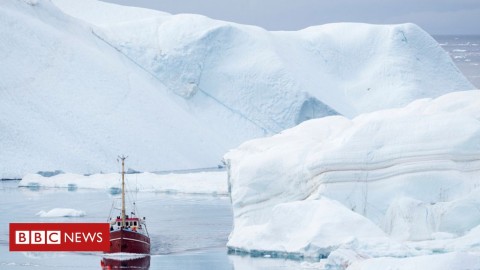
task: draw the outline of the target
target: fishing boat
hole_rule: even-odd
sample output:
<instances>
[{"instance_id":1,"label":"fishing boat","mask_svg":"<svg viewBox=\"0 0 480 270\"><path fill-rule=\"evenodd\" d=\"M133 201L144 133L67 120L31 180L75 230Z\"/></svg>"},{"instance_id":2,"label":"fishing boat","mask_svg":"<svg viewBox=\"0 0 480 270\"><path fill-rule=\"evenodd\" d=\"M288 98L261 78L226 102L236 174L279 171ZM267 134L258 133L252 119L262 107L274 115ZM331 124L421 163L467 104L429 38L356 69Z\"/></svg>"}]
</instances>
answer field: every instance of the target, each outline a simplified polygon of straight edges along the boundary
<instances>
[{"instance_id":1,"label":"fishing boat","mask_svg":"<svg viewBox=\"0 0 480 270\"><path fill-rule=\"evenodd\" d=\"M130 212L130 216L126 214L125 199L125 156L120 156L119 158L122 162L122 171L121 178L122 176L121 199L121 211L119 216L109 218L110 222L110 249L108 253L125 253L146 254L150 254L150 239L146 225L145 217L141 218L137 217L134 212Z\"/></svg>"}]
</instances>

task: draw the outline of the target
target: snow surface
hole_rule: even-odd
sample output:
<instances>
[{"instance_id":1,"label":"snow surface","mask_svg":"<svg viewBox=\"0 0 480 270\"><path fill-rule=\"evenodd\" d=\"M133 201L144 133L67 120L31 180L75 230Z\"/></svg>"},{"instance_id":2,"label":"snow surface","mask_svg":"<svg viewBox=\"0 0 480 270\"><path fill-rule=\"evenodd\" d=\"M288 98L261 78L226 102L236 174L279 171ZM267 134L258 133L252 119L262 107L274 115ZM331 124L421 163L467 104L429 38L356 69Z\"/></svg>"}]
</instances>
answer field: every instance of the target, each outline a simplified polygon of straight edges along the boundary
<instances>
[{"instance_id":1,"label":"snow surface","mask_svg":"<svg viewBox=\"0 0 480 270\"><path fill-rule=\"evenodd\" d=\"M458 71L447 55L427 33L412 24L394 25L336 24L313 27L295 32L269 32L261 28L213 20L202 16L189 14L173 15L156 11L115 5L89 0L76 1L56 0L52 2L44 0L30 1L5 0L0 8L0 55L2 59L0 77L0 162L3 167L0 178L19 178L28 172L61 170L76 173L115 172L113 160L120 153L131 155L130 166L145 171L184 169L216 166L226 151L249 139L273 134L308 119L337 113L353 116L361 112L398 106L420 97L430 97L457 90L474 88Z\"/></svg>"},{"instance_id":2,"label":"snow surface","mask_svg":"<svg viewBox=\"0 0 480 270\"><path fill-rule=\"evenodd\" d=\"M227 173L224 171L216 172L205 172L177 174L173 173L167 174L140 173L136 174L130 174L126 176L126 186L131 191L167 192L174 193L207 194L227 194ZM74 188L97 189L104 189L108 190L117 189L121 189L121 174L116 173L104 174L83 175L68 173L55 175L51 177L44 177L38 174L27 174L19 183L19 187L27 187Z\"/></svg>"},{"instance_id":3,"label":"snow surface","mask_svg":"<svg viewBox=\"0 0 480 270\"><path fill-rule=\"evenodd\" d=\"M55 208L48 211L41 210L35 215L46 218L63 217L82 217L86 215L85 211L80 210L65 208Z\"/></svg>"},{"instance_id":4,"label":"snow surface","mask_svg":"<svg viewBox=\"0 0 480 270\"><path fill-rule=\"evenodd\" d=\"M368 246L370 240L377 239L370 234L376 231L361 224L370 224L387 235L385 244L397 243L409 248L386 248L400 256L411 256L413 250L429 253L436 251L450 252L467 250L479 252L480 197L480 90L449 93L438 98L417 100L403 108L380 111L361 115L351 120L341 116L333 116L308 121L272 137L249 141L224 156L229 168L229 183L234 214L234 228L227 245L232 249L250 252L255 251L261 244L261 249L276 252L298 253L307 256L320 255L340 248L356 254L363 248L345 247L344 231L356 236L357 247ZM328 209L334 209L346 223L359 213L365 219L351 224L341 224ZM330 242L318 242L319 228L328 229ZM344 208L317 205L326 199L338 201ZM373 248L365 254L373 257L384 256ZM344 260L349 261L352 256L346 256ZM383 245L378 245L379 250L385 249Z\"/></svg>"}]
</instances>

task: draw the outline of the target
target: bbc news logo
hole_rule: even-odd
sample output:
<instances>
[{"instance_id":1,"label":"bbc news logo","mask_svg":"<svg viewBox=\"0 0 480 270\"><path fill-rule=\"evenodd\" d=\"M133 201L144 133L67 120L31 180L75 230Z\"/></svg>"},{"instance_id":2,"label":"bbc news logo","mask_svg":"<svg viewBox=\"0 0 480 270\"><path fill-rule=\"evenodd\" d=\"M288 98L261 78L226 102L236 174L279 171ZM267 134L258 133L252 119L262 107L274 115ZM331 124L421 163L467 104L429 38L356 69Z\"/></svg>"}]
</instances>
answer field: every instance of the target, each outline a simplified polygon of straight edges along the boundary
<instances>
[{"instance_id":1,"label":"bbc news logo","mask_svg":"<svg viewBox=\"0 0 480 270\"><path fill-rule=\"evenodd\" d=\"M61 244L62 242L61 238L62 232L60 231L16 231L15 234L16 234L15 243L18 244ZM88 242L95 243L93 242L101 243L103 240L103 232L88 233L80 232L76 232L74 233L63 233L64 238L63 242L74 242L79 243L84 242Z\"/></svg>"},{"instance_id":2,"label":"bbc news logo","mask_svg":"<svg viewBox=\"0 0 480 270\"><path fill-rule=\"evenodd\" d=\"M107 223L10 223L10 244L9 242L10 251L109 251L110 247L109 231L110 225Z\"/></svg>"},{"instance_id":3,"label":"bbc news logo","mask_svg":"<svg viewBox=\"0 0 480 270\"><path fill-rule=\"evenodd\" d=\"M15 244L19 245L24 244L60 244L61 240L60 235L61 235L61 231L15 231Z\"/></svg>"}]
</instances>

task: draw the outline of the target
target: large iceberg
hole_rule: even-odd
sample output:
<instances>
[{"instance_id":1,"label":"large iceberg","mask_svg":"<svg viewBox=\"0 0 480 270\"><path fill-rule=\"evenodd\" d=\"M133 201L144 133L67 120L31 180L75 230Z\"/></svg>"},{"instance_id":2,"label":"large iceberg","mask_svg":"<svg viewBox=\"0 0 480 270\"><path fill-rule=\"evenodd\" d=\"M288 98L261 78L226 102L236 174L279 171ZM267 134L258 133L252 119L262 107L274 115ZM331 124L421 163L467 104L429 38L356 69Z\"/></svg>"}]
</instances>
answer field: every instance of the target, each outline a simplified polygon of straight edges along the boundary
<instances>
[{"instance_id":1,"label":"large iceberg","mask_svg":"<svg viewBox=\"0 0 480 270\"><path fill-rule=\"evenodd\" d=\"M93 0L72 1L64 0L5 0L0 7L0 54L2 58L0 77L0 162L3 167L0 178L18 178L30 172L59 169L74 173L94 173L115 171L114 157L123 153L130 155L129 165L144 171L216 167L226 151L247 140L273 134L309 119L335 114L351 117L367 111L402 106L417 98L434 97L451 91L468 90L473 87L458 70L449 57L429 35L413 24L390 25L338 24L323 25L292 32L272 32L256 27L214 20L200 15L186 14L173 15L151 10L115 5Z\"/></svg>"},{"instance_id":2,"label":"large iceberg","mask_svg":"<svg viewBox=\"0 0 480 270\"><path fill-rule=\"evenodd\" d=\"M436 99L420 99L403 108L378 111L361 115L351 120L341 116L332 116L308 121L274 136L250 141L227 153L224 158L229 169L229 185L234 215L234 227L228 243L229 249L251 252L261 249L265 251L301 254L305 256L322 256L326 252L346 247L345 235L350 235L361 247L373 247L369 241L382 237L389 240L382 242L391 246L400 243L417 243L406 245L427 252L434 250L454 251L468 246L477 251L479 241L472 238L461 238L475 233L480 222L478 215L480 184L480 90L449 93ZM381 255L386 246L378 244L377 249L370 248L368 254ZM395 251L408 253L412 250L398 247ZM343 224L334 213L338 213ZM339 201L338 205L330 201Z\"/></svg>"},{"instance_id":3,"label":"large iceberg","mask_svg":"<svg viewBox=\"0 0 480 270\"><path fill-rule=\"evenodd\" d=\"M308 119L338 113L351 117L361 113L387 108L403 106L418 98L433 97L456 90L469 90L474 88L460 73L447 54L432 37L414 24L378 25L355 23L336 23L310 27L299 31L268 31L259 27L214 20L204 16L191 14L173 15L130 7L119 8L114 5L93 0L52 0L56 5L66 13L92 24L94 33L165 83L170 90L185 98L208 98L228 107L270 131L278 132ZM129 16L122 17L128 9Z\"/></svg>"}]
</instances>

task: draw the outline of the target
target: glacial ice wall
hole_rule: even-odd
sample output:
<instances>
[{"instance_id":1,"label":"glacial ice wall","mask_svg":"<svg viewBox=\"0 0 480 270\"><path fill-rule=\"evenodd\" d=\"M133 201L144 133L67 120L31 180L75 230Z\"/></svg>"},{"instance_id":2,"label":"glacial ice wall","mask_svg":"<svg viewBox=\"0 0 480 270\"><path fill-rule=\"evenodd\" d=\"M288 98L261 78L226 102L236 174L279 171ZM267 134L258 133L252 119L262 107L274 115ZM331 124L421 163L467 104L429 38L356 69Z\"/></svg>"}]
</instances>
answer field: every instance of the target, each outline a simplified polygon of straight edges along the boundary
<instances>
[{"instance_id":1,"label":"glacial ice wall","mask_svg":"<svg viewBox=\"0 0 480 270\"><path fill-rule=\"evenodd\" d=\"M345 209L338 212L346 216L345 208L352 214L359 214L387 234L389 241L414 241L461 237L480 225L478 213L480 186L480 90L446 94L438 98L417 100L403 108L379 111L361 115L351 120L341 116L333 116L308 121L272 137L252 140L229 152L224 157L229 167L229 183L234 214L234 227L228 245L231 249L246 251L265 250L320 255L351 244L340 236L345 232L341 226L331 225L327 229L331 234L329 238L337 239L336 243L318 245L318 232L304 229L311 226L312 216L317 216L315 223L320 228L333 217L313 206L326 198L340 202ZM360 247L368 246L370 237L364 237L372 230L363 230L358 226L353 229L357 234L350 241L360 241ZM280 206L287 208L292 214L279 219L277 213ZM282 240L283 235L302 235L299 242ZM277 228L274 232L264 228ZM297 223L294 227L289 226L291 222ZM298 244L294 249L292 242Z\"/></svg>"}]
</instances>

